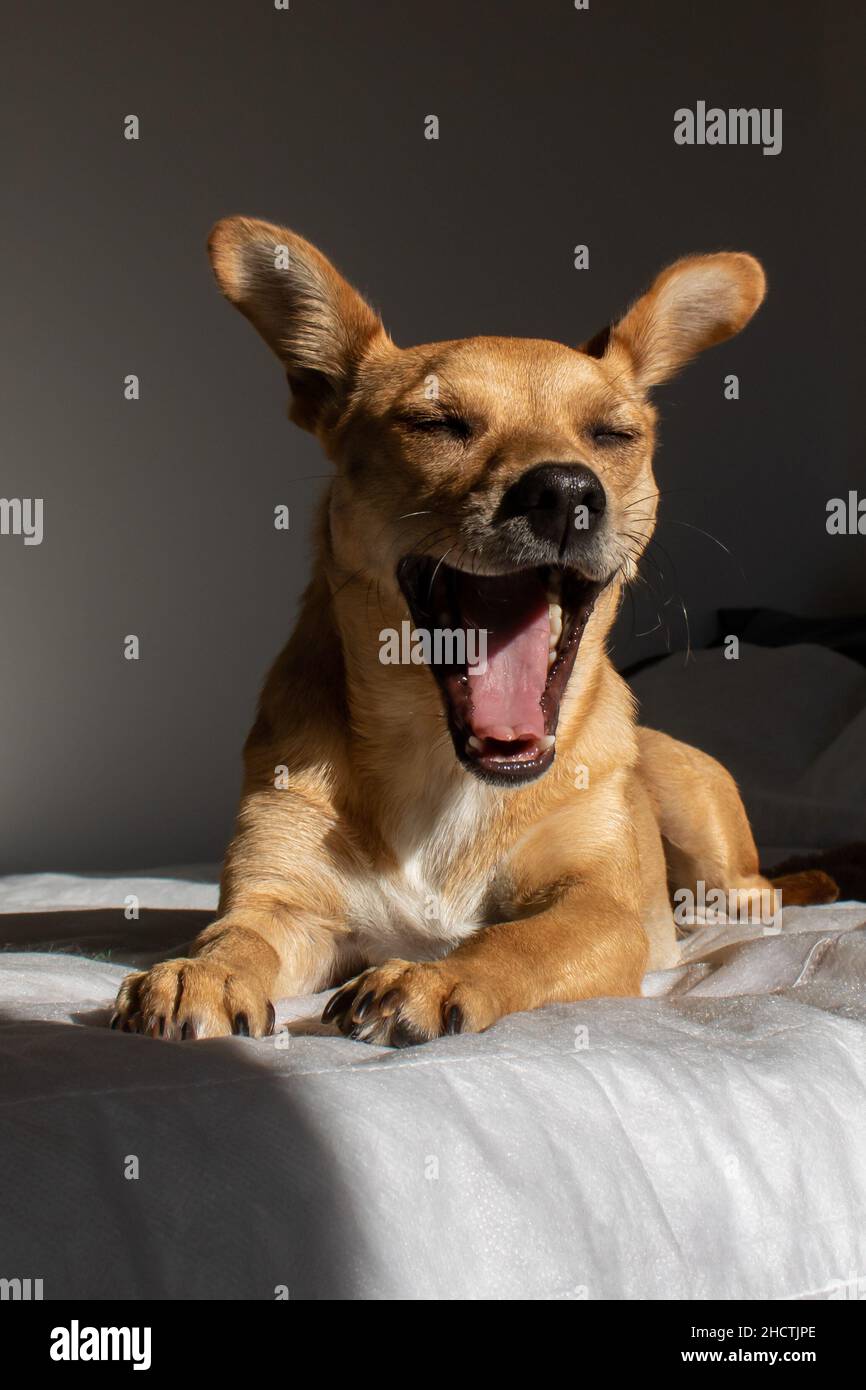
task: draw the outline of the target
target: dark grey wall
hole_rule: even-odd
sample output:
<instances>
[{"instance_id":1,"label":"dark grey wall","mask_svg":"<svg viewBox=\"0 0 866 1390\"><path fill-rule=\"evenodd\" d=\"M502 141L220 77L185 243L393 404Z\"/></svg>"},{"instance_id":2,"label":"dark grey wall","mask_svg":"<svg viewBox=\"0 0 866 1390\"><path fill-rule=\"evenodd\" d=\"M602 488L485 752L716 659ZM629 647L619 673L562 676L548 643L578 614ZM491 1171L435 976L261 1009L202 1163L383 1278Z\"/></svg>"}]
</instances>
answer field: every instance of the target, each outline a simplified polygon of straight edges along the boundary
<instances>
[{"instance_id":1,"label":"dark grey wall","mask_svg":"<svg viewBox=\"0 0 866 1390\"><path fill-rule=\"evenodd\" d=\"M9 151L5 171L1 496L44 497L45 535L41 547L0 536L3 767L0 869L125 867L219 857L230 827L239 775L239 751L264 669L284 640L308 565L306 530L324 467L313 442L287 424L281 374L252 332L216 295L203 245L216 217L239 211L285 221L319 243L378 305L398 343L489 332L580 340L605 322L661 265L685 251L731 247L754 251L769 269L770 301L745 336L706 356L660 396L665 427L657 469L666 518L659 539L677 565L663 593L682 593L699 637L718 605L758 602L816 614L863 608L866 539L826 535L826 499L861 484L861 80L852 4L595 0L581 13L567 0L375 0L295 0L281 13L267 0L151 0L145 5L93 3L6 7L3 38ZM679 148L673 142L673 111L697 102L784 108L783 153L773 158L754 148ZM643 655L660 639L633 639L625 615L621 659ZM293 507L290 534L274 532L271 511L281 501ZM125 373L141 375L141 401L123 401ZM723 401L725 373L740 374L741 401ZM590 245L591 270L572 268L574 244ZM123 660L125 634L141 636L141 660ZM126 114L141 117L140 141L122 139ZM424 116L441 118L439 143L423 139ZM675 519L713 532L735 559Z\"/></svg>"}]
</instances>

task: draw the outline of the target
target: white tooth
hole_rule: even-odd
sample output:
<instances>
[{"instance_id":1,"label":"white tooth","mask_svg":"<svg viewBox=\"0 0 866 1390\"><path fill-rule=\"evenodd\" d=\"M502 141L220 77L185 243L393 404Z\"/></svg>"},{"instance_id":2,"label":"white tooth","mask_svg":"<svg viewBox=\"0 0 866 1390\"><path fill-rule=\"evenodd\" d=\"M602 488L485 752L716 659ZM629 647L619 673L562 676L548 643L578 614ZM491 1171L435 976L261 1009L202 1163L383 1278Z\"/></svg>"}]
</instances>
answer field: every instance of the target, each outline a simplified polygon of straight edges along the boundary
<instances>
[{"instance_id":1,"label":"white tooth","mask_svg":"<svg viewBox=\"0 0 866 1390\"><path fill-rule=\"evenodd\" d=\"M555 662L557 656L557 652L555 644L549 648L547 665L549 670Z\"/></svg>"},{"instance_id":2,"label":"white tooth","mask_svg":"<svg viewBox=\"0 0 866 1390\"><path fill-rule=\"evenodd\" d=\"M555 745L555 735L545 735L538 740L538 746L541 751L547 751Z\"/></svg>"},{"instance_id":3,"label":"white tooth","mask_svg":"<svg viewBox=\"0 0 866 1390\"><path fill-rule=\"evenodd\" d=\"M562 632L563 622L562 607L557 603L551 603L549 606L549 618L550 630L552 635L560 636Z\"/></svg>"},{"instance_id":4,"label":"white tooth","mask_svg":"<svg viewBox=\"0 0 866 1390\"><path fill-rule=\"evenodd\" d=\"M468 747L481 752L483 746L480 740L475 736L473 735L468 738Z\"/></svg>"}]
</instances>

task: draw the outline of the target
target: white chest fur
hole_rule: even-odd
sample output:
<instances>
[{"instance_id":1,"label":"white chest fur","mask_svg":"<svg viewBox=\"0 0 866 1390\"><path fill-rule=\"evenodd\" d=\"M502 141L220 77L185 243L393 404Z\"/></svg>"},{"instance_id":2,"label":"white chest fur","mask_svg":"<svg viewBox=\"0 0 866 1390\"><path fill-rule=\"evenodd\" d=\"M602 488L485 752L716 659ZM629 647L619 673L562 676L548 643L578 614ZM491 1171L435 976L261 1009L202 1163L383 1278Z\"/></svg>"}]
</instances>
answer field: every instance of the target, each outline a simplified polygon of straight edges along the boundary
<instances>
[{"instance_id":1,"label":"white chest fur","mask_svg":"<svg viewBox=\"0 0 866 1390\"><path fill-rule=\"evenodd\" d=\"M482 832L490 804L489 789L464 773L458 782L438 793L433 789L403 808L402 814L395 816L389 839L398 866L385 873L359 875L349 887L349 923L370 962L401 956L412 959L437 958L481 925L480 912L493 872L470 878L454 871Z\"/></svg>"}]
</instances>

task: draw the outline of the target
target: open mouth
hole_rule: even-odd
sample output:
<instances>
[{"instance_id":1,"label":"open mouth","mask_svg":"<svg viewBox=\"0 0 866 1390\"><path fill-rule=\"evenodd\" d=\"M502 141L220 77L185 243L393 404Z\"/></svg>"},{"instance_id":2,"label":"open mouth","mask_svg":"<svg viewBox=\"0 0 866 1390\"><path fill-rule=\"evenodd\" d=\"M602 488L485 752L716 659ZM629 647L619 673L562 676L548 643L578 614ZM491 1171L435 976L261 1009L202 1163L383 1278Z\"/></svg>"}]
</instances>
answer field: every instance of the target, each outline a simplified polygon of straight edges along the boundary
<instances>
[{"instance_id":1,"label":"open mouth","mask_svg":"<svg viewBox=\"0 0 866 1390\"><path fill-rule=\"evenodd\" d=\"M416 630L437 635L430 645L429 663L443 693L450 732L458 758L477 776L501 786L530 782L547 771L554 761L560 707L586 625L604 583L589 580L573 569L545 565L490 577L455 569L429 557L409 555L398 564L397 577L409 606ZM454 640L442 640L443 632Z\"/></svg>"}]
</instances>

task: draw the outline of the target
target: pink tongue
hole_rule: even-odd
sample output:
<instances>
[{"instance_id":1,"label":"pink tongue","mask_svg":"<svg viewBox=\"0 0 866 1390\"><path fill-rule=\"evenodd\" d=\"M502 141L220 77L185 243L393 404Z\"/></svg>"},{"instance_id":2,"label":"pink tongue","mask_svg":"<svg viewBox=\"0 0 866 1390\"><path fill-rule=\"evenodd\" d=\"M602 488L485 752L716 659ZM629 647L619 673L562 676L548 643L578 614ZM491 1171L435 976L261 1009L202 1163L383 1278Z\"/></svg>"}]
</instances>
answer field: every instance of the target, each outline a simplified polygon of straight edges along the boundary
<instances>
[{"instance_id":1,"label":"pink tongue","mask_svg":"<svg viewBox=\"0 0 866 1390\"><path fill-rule=\"evenodd\" d=\"M531 572L506 577L460 576L460 599L464 624L487 630L487 670L469 668L469 685L473 708L470 723L476 737L508 741L544 736L544 718L540 705L548 673L549 625L547 596L539 577Z\"/></svg>"}]
</instances>

